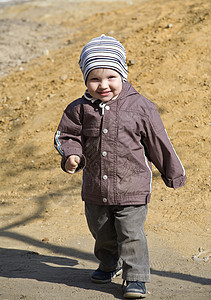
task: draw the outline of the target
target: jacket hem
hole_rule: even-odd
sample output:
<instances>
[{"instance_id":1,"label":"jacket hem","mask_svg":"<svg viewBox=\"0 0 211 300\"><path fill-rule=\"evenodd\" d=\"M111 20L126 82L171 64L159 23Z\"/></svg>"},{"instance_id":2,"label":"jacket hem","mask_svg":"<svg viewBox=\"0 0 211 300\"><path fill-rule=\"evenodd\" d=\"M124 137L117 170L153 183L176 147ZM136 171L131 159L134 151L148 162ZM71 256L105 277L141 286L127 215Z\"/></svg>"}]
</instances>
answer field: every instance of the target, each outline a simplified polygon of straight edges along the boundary
<instances>
[{"instance_id":1,"label":"jacket hem","mask_svg":"<svg viewBox=\"0 0 211 300\"><path fill-rule=\"evenodd\" d=\"M100 205L118 205L122 206L131 205L144 205L149 203L150 201L151 195L150 193L148 194L144 194L136 195L135 197L131 196L130 197L126 197L123 199L117 199L116 201L107 199L109 200L106 202L103 201L104 198L100 195L99 196L95 195L82 195L82 200L87 203L91 204Z\"/></svg>"}]
</instances>

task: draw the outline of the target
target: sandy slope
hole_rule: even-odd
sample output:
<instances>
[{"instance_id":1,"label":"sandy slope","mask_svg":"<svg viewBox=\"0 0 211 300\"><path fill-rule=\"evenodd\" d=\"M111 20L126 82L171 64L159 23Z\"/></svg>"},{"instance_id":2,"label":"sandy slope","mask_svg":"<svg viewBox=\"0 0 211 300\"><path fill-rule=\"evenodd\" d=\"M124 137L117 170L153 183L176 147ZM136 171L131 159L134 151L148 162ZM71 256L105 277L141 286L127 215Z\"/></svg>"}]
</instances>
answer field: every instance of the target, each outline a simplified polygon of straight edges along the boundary
<instances>
[{"instance_id":1,"label":"sandy slope","mask_svg":"<svg viewBox=\"0 0 211 300\"><path fill-rule=\"evenodd\" d=\"M121 299L121 279L116 279L115 283L104 286L97 286L90 283L89 276L97 264L93 254L93 241L87 229L80 194L81 174L70 176L62 172L59 166L60 159L53 147L53 136L63 111L68 103L83 94L84 90L83 80L77 63L81 48L90 39L103 33L112 35L123 43L128 53L129 80L138 91L156 103L173 144L186 170L188 179L185 187L175 191L165 187L156 169L154 169L153 186L154 188L146 226L151 257L152 281L148 287L150 299L209 299L209 262L191 260L193 255L198 253L200 247L207 251L211 249L210 240L210 207L209 200L210 184L209 167L210 155L209 102L210 90L209 85L210 63L210 8L209 1L202 0L172 1L163 0L133 1L59 1L34 1L10 7L0 7L0 32L1 36L0 49L0 83L1 175L0 205L1 209L1 254L3 258L0 267L1 299ZM211 252L207 252L199 257L207 256Z\"/></svg>"}]
</instances>

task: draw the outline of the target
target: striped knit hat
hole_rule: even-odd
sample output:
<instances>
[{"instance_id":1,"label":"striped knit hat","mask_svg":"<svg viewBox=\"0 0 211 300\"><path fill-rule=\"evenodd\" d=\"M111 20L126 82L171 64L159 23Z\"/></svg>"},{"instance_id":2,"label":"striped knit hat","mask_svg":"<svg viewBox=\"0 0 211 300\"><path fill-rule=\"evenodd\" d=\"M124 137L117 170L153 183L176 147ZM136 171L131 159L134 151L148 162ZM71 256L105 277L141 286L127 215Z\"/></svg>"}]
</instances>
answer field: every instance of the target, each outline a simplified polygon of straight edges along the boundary
<instances>
[{"instance_id":1,"label":"striped knit hat","mask_svg":"<svg viewBox=\"0 0 211 300\"><path fill-rule=\"evenodd\" d=\"M93 39L85 45L83 49L80 56L79 65L83 74L84 80L86 84L86 82L88 75L93 69L102 68L112 69L118 72L122 77L123 81L127 81L127 75L126 52L122 44L114 38L103 34L99 37Z\"/></svg>"}]
</instances>

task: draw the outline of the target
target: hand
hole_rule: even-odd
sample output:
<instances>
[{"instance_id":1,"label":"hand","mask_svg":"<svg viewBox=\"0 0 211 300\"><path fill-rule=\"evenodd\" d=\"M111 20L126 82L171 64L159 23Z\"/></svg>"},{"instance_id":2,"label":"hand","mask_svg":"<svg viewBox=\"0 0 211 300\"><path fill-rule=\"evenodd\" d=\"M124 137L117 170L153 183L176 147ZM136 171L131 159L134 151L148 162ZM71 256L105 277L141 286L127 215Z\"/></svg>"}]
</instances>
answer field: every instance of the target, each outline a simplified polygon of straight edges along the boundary
<instances>
[{"instance_id":1,"label":"hand","mask_svg":"<svg viewBox=\"0 0 211 300\"><path fill-rule=\"evenodd\" d=\"M80 157L77 155L70 155L65 164L65 170L70 174L74 174L76 169L77 169L78 165L80 162Z\"/></svg>"}]
</instances>

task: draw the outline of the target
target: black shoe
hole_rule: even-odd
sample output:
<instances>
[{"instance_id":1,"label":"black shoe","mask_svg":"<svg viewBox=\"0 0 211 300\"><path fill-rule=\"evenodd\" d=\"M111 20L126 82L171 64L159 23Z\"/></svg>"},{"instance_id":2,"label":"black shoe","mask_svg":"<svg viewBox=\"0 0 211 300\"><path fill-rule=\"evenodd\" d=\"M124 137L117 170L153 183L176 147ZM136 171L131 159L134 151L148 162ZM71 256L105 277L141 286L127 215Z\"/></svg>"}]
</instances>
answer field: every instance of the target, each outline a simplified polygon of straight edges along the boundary
<instances>
[{"instance_id":1,"label":"black shoe","mask_svg":"<svg viewBox=\"0 0 211 300\"><path fill-rule=\"evenodd\" d=\"M140 281L126 281L126 287L124 287L124 293L124 297L127 298L133 299L142 298L146 297L146 290L145 283ZM123 286L124 286L124 282L123 281Z\"/></svg>"},{"instance_id":2,"label":"black shoe","mask_svg":"<svg viewBox=\"0 0 211 300\"><path fill-rule=\"evenodd\" d=\"M111 280L122 273L122 268L120 268L116 270L108 272L103 271L98 268L98 269L94 271L91 277L92 282L97 283L106 283L111 282Z\"/></svg>"}]
</instances>

